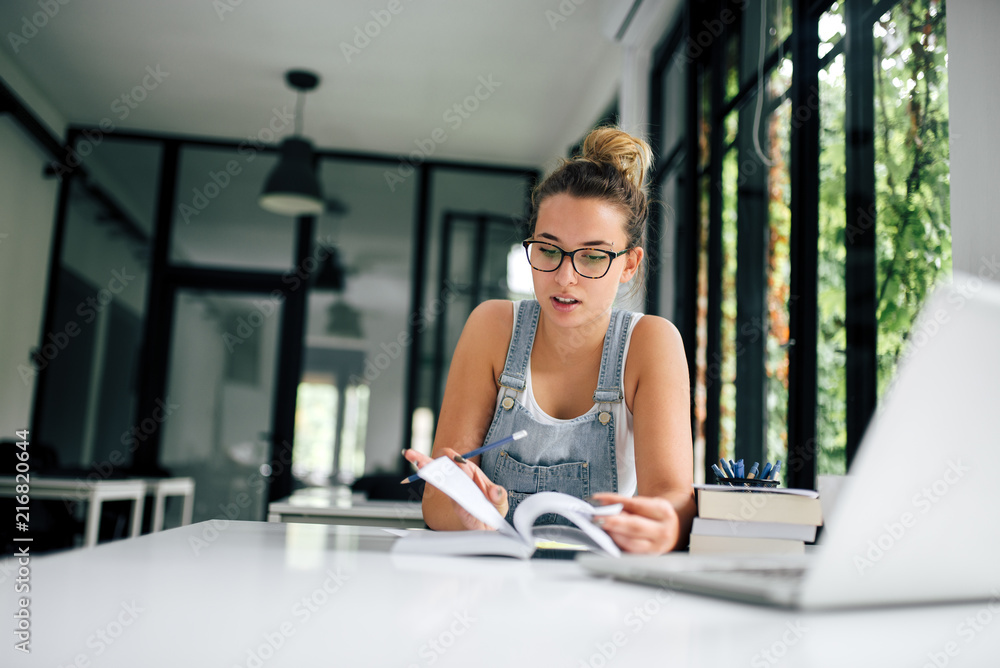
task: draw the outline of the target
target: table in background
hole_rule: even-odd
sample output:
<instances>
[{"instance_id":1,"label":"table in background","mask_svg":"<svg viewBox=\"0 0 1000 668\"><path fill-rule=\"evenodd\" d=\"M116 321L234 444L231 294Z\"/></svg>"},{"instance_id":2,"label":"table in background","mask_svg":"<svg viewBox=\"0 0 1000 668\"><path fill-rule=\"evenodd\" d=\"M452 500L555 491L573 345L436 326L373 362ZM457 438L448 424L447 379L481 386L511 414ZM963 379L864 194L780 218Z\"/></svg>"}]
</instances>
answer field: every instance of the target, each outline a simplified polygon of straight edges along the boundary
<instances>
[{"instance_id":1,"label":"table in background","mask_svg":"<svg viewBox=\"0 0 1000 668\"><path fill-rule=\"evenodd\" d=\"M154 500L152 532L163 529L166 497L183 496L181 525L191 524L195 483L192 478L165 478L98 480L94 481L77 478L46 477L34 475L30 479L28 496L30 500L52 500L87 503L87 508L84 529L84 547L95 547L98 539L102 504L107 501L127 500L133 503L130 515L130 538L141 534L143 513L146 497L151 496ZM0 497L17 497L17 477L4 476L0 478Z\"/></svg>"},{"instance_id":2,"label":"table in background","mask_svg":"<svg viewBox=\"0 0 1000 668\"><path fill-rule=\"evenodd\" d=\"M270 503L268 507L268 522L289 522L401 528L421 528L425 527L420 502L369 500L362 494L352 493L346 488L317 488L300 489L289 497Z\"/></svg>"},{"instance_id":3,"label":"table in background","mask_svg":"<svg viewBox=\"0 0 1000 668\"><path fill-rule=\"evenodd\" d=\"M88 481L77 479L31 476L28 495L30 500L56 500L74 502L87 502L87 507L84 534L84 547L96 547L102 506L105 501L129 500L133 502L130 524L130 537L137 537L140 533L147 487L146 481L140 479L108 480ZM17 481L15 477L5 476L0 478L0 496L9 497L16 496Z\"/></svg>"},{"instance_id":4,"label":"table in background","mask_svg":"<svg viewBox=\"0 0 1000 668\"><path fill-rule=\"evenodd\" d=\"M144 479L147 486L147 496L154 497L154 507L151 530L153 532L162 531L165 520L165 512L166 498L179 496L183 498L181 516L181 526L190 524L193 516L195 485L194 479L189 477L178 477L174 478L154 478Z\"/></svg>"},{"instance_id":5,"label":"table in background","mask_svg":"<svg viewBox=\"0 0 1000 668\"><path fill-rule=\"evenodd\" d=\"M13 651L11 633L0 660L4 666L100 665L104 668L178 666L434 666L565 666L571 668L630 666L874 667L935 665L931 656L953 668L993 666L1000 651L996 601L959 605L805 613L722 601L590 576L574 561L403 555L387 552L398 531L363 527L212 520L139 537L30 560L31 655ZM0 617L13 627L17 596L0 596ZM15 559L7 559L0 572L16 570Z\"/></svg>"}]
</instances>

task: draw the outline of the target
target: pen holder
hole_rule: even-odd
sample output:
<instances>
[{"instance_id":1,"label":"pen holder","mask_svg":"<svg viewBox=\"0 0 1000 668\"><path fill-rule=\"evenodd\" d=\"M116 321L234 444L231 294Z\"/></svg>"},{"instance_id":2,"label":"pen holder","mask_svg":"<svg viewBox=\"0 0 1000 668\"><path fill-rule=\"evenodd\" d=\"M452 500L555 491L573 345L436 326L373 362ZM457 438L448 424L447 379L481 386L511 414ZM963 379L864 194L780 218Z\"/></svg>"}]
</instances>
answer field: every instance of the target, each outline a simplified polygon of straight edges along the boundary
<instances>
[{"instance_id":1,"label":"pen holder","mask_svg":"<svg viewBox=\"0 0 1000 668\"><path fill-rule=\"evenodd\" d=\"M727 485L737 487L752 487L773 488L778 487L779 483L778 479L742 478L721 478L715 475L716 484Z\"/></svg>"}]
</instances>

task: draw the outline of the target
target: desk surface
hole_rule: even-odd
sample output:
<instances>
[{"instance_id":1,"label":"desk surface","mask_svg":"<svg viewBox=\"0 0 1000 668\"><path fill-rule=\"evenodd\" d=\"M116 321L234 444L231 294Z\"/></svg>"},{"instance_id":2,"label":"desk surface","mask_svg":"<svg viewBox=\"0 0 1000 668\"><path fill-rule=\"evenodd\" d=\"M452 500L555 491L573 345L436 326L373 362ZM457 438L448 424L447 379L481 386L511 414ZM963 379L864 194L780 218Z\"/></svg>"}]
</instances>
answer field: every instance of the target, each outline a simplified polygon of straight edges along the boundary
<instances>
[{"instance_id":1,"label":"desk surface","mask_svg":"<svg viewBox=\"0 0 1000 668\"><path fill-rule=\"evenodd\" d=\"M15 564L9 558L0 564L0 619L4 625L0 664L7 666L140 666L414 666L724 666L924 666L934 655L951 666L994 666L1000 645L1000 604L986 604L824 613L799 613L725 602L592 577L571 561L405 556L386 552L395 537L383 529L343 526L210 521L96 547L32 559L30 566L31 656L12 650ZM978 618L979 632L967 620Z\"/></svg>"}]
</instances>

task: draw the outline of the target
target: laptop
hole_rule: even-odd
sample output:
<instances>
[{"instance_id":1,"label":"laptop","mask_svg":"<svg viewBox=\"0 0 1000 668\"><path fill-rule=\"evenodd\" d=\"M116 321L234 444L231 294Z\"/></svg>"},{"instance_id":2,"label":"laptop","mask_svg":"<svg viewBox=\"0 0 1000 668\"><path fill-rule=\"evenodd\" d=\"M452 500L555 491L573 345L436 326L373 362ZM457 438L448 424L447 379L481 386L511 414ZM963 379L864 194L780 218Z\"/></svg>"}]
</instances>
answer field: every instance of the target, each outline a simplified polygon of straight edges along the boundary
<instances>
[{"instance_id":1,"label":"laptop","mask_svg":"<svg viewBox=\"0 0 1000 668\"><path fill-rule=\"evenodd\" d=\"M662 587L756 603L803 609L815 609L1000 599L1000 569L996 565L1000 549L1000 285L956 272L953 282L937 289L927 301L908 337L908 343L892 383L874 415L817 544L803 554L791 558L676 554L657 556L626 555L616 560L583 554L577 561L590 572Z\"/></svg>"}]
</instances>

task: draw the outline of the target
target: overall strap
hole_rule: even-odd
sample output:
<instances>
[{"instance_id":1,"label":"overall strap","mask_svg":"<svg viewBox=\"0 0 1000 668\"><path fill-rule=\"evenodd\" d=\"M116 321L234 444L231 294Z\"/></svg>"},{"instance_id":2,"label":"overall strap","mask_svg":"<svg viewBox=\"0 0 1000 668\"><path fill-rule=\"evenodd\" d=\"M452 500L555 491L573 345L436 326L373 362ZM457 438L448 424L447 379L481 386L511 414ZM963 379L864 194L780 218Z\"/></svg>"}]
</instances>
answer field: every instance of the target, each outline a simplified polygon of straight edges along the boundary
<instances>
[{"instance_id":1,"label":"overall strap","mask_svg":"<svg viewBox=\"0 0 1000 668\"><path fill-rule=\"evenodd\" d=\"M499 380L500 386L520 392L526 388L526 376L530 359L531 351L540 312L540 304L535 300L523 300L518 303L513 332L503 371Z\"/></svg>"},{"instance_id":2,"label":"overall strap","mask_svg":"<svg viewBox=\"0 0 1000 668\"><path fill-rule=\"evenodd\" d=\"M635 314L629 311L613 309L608 330L605 337L597 389L592 397L596 404L607 403L615 403L624 399L623 390L620 385L624 363L624 352L629 333L631 320Z\"/></svg>"}]
</instances>

